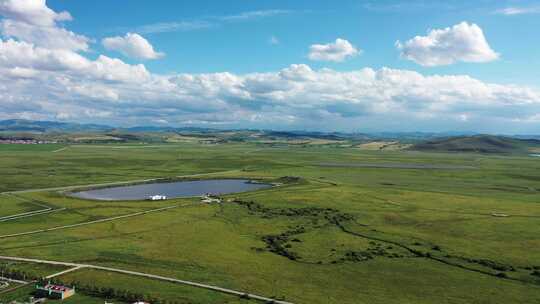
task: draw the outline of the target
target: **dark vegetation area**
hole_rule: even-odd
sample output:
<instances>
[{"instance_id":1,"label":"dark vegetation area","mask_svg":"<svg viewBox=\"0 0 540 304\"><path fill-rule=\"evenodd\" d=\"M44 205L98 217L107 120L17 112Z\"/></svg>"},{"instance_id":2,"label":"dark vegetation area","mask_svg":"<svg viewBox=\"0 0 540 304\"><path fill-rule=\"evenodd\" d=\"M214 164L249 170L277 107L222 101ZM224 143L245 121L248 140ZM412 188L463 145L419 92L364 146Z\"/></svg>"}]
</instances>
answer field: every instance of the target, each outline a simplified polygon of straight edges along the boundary
<instances>
[{"instance_id":1,"label":"dark vegetation area","mask_svg":"<svg viewBox=\"0 0 540 304\"><path fill-rule=\"evenodd\" d=\"M448 254L441 246L432 243L428 244L423 244L417 241L408 244L377 236L378 230L370 229L366 232L362 233L347 227L368 227L358 222L357 216L339 211L331 208L269 208L253 201L244 201L236 198L233 202L246 208L251 215L255 215L267 219L279 217L286 217L296 219L303 224L291 226L285 231L281 233L261 236L262 241L266 244L266 248L251 248L259 252L266 250L296 262L311 264L333 264L349 262L364 262L377 257L394 258L425 258L451 266L495 277L540 285L540 266L527 265L523 266L515 266L487 259L478 259ZM304 258L299 253L295 252L293 244L302 242L299 236L308 232L327 228L332 226L336 227L344 233L369 240L369 246L363 250L355 250L346 248L342 256L335 256L336 249L332 248L330 252L334 258L326 263L320 260L315 261ZM527 278L507 275L516 271L520 271L531 276Z\"/></svg>"}]
</instances>

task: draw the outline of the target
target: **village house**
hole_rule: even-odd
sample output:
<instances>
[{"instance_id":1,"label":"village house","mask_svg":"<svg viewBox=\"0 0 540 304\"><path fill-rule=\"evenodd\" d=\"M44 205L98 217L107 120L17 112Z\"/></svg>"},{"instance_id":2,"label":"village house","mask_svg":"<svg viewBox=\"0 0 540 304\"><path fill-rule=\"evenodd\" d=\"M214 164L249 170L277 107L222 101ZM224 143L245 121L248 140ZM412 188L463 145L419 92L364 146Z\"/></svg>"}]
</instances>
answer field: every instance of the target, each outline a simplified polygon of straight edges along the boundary
<instances>
[{"instance_id":1,"label":"village house","mask_svg":"<svg viewBox=\"0 0 540 304\"><path fill-rule=\"evenodd\" d=\"M37 285L36 288L36 295L38 296L47 298L52 299L58 299L63 300L75 295L75 287L71 288L69 287L51 284L47 284L43 286Z\"/></svg>"}]
</instances>

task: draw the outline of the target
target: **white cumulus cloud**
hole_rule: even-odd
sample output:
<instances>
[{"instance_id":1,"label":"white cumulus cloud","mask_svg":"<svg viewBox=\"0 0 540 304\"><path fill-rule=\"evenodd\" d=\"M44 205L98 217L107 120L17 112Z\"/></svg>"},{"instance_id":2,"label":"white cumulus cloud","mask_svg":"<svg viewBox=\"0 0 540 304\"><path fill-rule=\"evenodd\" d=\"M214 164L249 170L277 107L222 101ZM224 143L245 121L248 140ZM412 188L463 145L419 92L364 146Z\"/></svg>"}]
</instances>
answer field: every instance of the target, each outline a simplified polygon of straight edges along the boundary
<instances>
[{"instance_id":1,"label":"white cumulus cloud","mask_svg":"<svg viewBox=\"0 0 540 304\"><path fill-rule=\"evenodd\" d=\"M429 31L426 36L417 36L402 43L397 40L396 45L401 52L402 57L424 66L434 66L449 65L458 62L487 62L495 60L499 58L499 54L494 51L489 45L481 28L477 25L473 23L462 22L453 26L442 29L434 29Z\"/></svg>"},{"instance_id":2,"label":"white cumulus cloud","mask_svg":"<svg viewBox=\"0 0 540 304\"><path fill-rule=\"evenodd\" d=\"M67 49L79 51L87 51L88 47L89 39L83 35L79 35L65 29L57 24L58 21L67 21L72 20L72 16L67 12L63 12L57 13L46 6L45 0L0 0L0 16L5 17L0 22L0 31L4 36L15 38L41 46L49 48L62 49Z\"/></svg>"},{"instance_id":3,"label":"white cumulus cloud","mask_svg":"<svg viewBox=\"0 0 540 304\"><path fill-rule=\"evenodd\" d=\"M341 62L351 57L358 55L360 51L348 41L344 39L339 38L334 42L326 44L315 44L310 46L310 50L308 58L315 61L326 61Z\"/></svg>"},{"instance_id":4,"label":"white cumulus cloud","mask_svg":"<svg viewBox=\"0 0 540 304\"><path fill-rule=\"evenodd\" d=\"M0 22L0 30L4 36L17 38L24 41L31 42L37 45L49 48L67 49L79 51L87 51L89 39L84 36L76 34L63 28L54 26L50 27L42 26L37 26L23 22L7 19Z\"/></svg>"},{"instance_id":5,"label":"white cumulus cloud","mask_svg":"<svg viewBox=\"0 0 540 304\"><path fill-rule=\"evenodd\" d=\"M65 21L73 19L68 12L63 12L57 13L46 6L46 0L0 0L0 15L11 19L23 21L23 22L37 26L53 26L56 21Z\"/></svg>"},{"instance_id":6,"label":"white cumulus cloud","mask_svg":"<svg viewBox=\"0 0 540 304\"><path fill-rule=\"evenodd\" d=\"M141 59L157 59L163 57L164 53L155 51L152 45L143 37L136 33L128 33L123 37L117 36L104 38L102 41L103 46L107 49L117 51L123 54L124 56Z\"/></svg>"}]
</instances>

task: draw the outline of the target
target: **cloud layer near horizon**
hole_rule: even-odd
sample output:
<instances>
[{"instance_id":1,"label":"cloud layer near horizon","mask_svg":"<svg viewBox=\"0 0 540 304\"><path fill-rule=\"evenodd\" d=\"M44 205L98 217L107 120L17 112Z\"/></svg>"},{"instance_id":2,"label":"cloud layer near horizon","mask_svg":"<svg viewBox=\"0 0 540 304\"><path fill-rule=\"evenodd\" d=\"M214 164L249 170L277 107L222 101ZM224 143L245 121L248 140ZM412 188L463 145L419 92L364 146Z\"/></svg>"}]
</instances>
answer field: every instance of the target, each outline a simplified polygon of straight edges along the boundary
<instances>
[{"instance_id":1,"label":"cloud layer near horizon","mask_svg":"<svg viewBox=\"0 0 540 304\"><path fill-rule=\"evenodd\" d=\"M182 73L165 75L152 73L142 64L129 64L119 59L100 55L94 61L85 56L90 39L71 32L59 25L58 21L72 19L67 13L54 13L44 5L26 11L18 9L18 0L0 0L0 14L5 17L2 22L13 22L36 28L35 20L50 31L44 42L35 40L33 36L3 34L0 46L0 118L57 119L84 122L96 122L123 125L162 123L239 127L260 127L286 129L310 128L324 130L352 130L360 128L373 128L394 130L407 127L434 130L473 123L479 126L490 125L501 128L512 125L537 125L540 121L540 92L528 87L488 83L465 75L440 75L426 76L414 71L386 68L376 69L366 68L345 72L323 68L316 70L305 64L294 64L275 72L239 74L229 73L188 74ZM71 36L80 39L81 44L61 43L53 47L47 42L57 38L68 41Z\"/></svg>"}]
</instances>

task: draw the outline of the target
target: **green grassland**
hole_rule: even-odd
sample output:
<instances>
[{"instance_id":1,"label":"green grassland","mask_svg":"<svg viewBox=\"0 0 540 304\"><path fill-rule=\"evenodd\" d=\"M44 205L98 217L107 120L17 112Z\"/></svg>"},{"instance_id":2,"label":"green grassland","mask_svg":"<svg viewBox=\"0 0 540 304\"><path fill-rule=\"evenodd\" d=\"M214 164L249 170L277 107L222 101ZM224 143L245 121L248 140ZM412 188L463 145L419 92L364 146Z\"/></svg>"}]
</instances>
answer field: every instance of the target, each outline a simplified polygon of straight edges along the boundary
<instances>
[{"instance_id":1,"label":"green grassland","mask_svg":"<svg viewBox=\"0 0 540 304\"><path fill-rule=\"evenodd\" d=\"M540 159L522 156L402 151L373 151L329 145L271 147L254 144L201 144L190 142L171 144L122 144L74 145L60 151L58 145L0 148L1 192L203 174L195 178L237 177L274 179L285 176L301 177L285 185L271 189L225 196L230 201L220 205L202 205L195 199L177 199L158 202L103 202L75 199L55 190L10 193L0 196L0 217L40 209L33 202L66 210L0 223L0 256L4 255L106 266L200 282L301 303L540 303L540 197ZM60 277L65 283L91 284L120 289L134 289L165 301L184 303L242 303L253 302L211 291L101 271L79 270ZM80 223L164 207L172 205L183 207L120 220L14 237L1 238L5 235ZM444 165L444 169L411 169L410 165ZM82 294L80 303L98 303ZM354 164L385 164L380 167L359 167ZM43 269L27 267L26 271L43 273ZM410 168L388 166L405 164ZM0 294L1 300L13 296Z\"/></svg>"},{"instance_id":2,"label":"green grassland","mask_svg":"<svg viewBox=\"0 0 540 304\"><path fill-rule=\"evenodd\" d=\"M0 272L5 273L11 271L16 271L20 273L24 276L26 274L38 277L44 277L53 273L57 273L68 268L56 265L50 265L31 263L22 262L4 261L0 261ZM24 280L32 278L18 278Z\"/></svg>"},{"instance_id":3,"label":"green grassland","mask_svg":"<svg viewBox=\"0 0 540 304\"><path fill-rule=\"evenodd\" d=\"M35 204L28 200L24 199L11 195L5 194L1 194L0 199L2 203L0 211L0 218L2 218L14 215L19 214L45 209L45 207Z\"/></svg>"}]
</instances>

